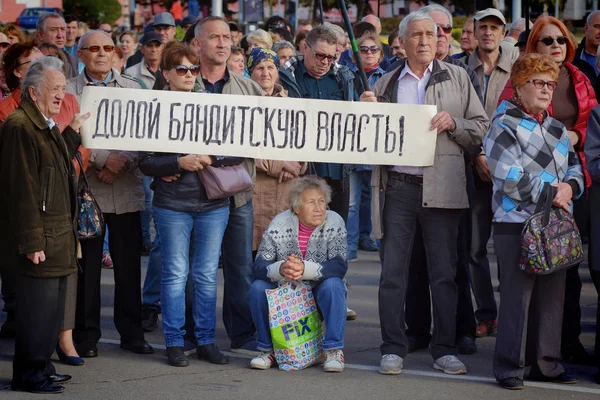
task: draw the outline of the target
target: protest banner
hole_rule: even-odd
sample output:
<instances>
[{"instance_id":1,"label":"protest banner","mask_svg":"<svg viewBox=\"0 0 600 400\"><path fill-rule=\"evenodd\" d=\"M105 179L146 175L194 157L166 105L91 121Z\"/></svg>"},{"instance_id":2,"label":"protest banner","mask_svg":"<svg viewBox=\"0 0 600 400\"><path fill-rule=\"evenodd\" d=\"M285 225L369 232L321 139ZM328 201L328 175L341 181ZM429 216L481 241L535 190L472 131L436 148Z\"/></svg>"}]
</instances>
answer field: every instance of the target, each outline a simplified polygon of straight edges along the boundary
<instances>
[{"instance_id":1,"label":"protest banner","mask_svg":"<svg viewBox=\"0 0 600 400\"><path fill-rule=\"evenodd\" d=\"M143 90L97 87L84 87L81 104L81 113L90 112L91 116L82 127L83 147L98 149L234 156L275 160L418 166L429 166L433 164L437 136L435 131L429 131L431 118L436 114L436 106L350 102L304 99Z\"/></svg>"}]
</instances>

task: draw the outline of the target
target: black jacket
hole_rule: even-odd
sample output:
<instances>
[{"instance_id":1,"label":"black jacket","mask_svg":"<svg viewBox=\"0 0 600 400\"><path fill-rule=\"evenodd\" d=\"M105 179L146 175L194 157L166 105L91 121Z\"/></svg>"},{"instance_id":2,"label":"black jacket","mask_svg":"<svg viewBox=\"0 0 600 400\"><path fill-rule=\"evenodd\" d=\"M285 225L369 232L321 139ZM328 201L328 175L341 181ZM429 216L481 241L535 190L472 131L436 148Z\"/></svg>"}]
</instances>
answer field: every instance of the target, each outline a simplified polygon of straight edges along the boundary
<instances>
[{"instance_id":1,"label":"black jacket","mask_svg":"<svg viewBox=\"0 0 600 400\"><path fill-rule=\"evenodd\" d=\"M179 154L163 153L146 153L140 158L139 167L144 175L155 177L151 187L154 191L153 206L181 212L202 212L229 205L229 199L208 200L204 188L197 173L181 170L178 165ZM241 164L245 158L233 157L214 157L212 166L217 167ZM175 175L180 174L179 178L172 182L166 182L159 177Z\"/></svg>"}]
</instances>

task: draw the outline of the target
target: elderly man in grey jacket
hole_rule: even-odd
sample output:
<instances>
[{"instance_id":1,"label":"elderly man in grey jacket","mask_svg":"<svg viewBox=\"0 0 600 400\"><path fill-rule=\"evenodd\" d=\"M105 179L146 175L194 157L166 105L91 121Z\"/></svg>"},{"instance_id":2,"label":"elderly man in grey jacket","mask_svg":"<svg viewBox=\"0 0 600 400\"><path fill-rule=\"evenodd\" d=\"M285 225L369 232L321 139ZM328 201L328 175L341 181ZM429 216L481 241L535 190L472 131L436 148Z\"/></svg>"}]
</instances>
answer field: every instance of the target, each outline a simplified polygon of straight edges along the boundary
<instances>
[{"instance_id":1,"label":"elderly man in grey jacket","mask_svg":"<svg viewBox=\"0 0 600 400\"><path fill-rule=\"evenodd\" d=\"M467 372L466 366L456 357L457 351L455 343L456 326L457 288L454 280L456 272L458 226L462 209L468 208L465 174L464 152L467 147L480 145L489 121L465 70L459 67L435 60L437 36L437 25L429 14L417 11L404 18L399 27L399 36L407 54L406 62L380 79L371 92L365 92L361 97L362 101L437 105L438 112L431 121L431 129L438 133L433 166L426 167L394 166L373 167L372 194L373 232L382 239L382 269L379 291L379 310L383 342L379 372L383 374L400 374L408 348L405 326L404 303L408 271L416 228L420 225L427 260L434 311L434 330L430 348L434 361L433 367L449 374L463 374ZM383 208L380 215L380 187L384 188Z\"/></svg>"},{"instance_id":2,"label":"elderly man in grey jacket","mask_svg":"<svg viewBox=\"0 0 600 400\"><path fill-rule=\"evenodd\" d=\"M121 348L140 354L151 354L154 350L144 339L144 332L142 327L141 290L141 222L140 211L144 209L144 191L142 185L143 176L137 167L137 153L94 149L91 153L86 174L93 192L109 229L109 245L114 265L115 282L114 321L121 338ZM79 354L83 357L97 357L97 343L101 337L100 322L101 297L100 292L101 262L104 238L96 238L82 242L82 266L85 272L79 276L77 299L76 324L73 337ZM114 42L109 35L101 31L89 31L79 40L78 53L85 67L82 73L68 81L67 92L72 93L80 102L84 86L98 86L122 88L141 88L138 82L131 78L120 75L118 71L111 68L114 51Z\"/></svg>"}]
</instances>

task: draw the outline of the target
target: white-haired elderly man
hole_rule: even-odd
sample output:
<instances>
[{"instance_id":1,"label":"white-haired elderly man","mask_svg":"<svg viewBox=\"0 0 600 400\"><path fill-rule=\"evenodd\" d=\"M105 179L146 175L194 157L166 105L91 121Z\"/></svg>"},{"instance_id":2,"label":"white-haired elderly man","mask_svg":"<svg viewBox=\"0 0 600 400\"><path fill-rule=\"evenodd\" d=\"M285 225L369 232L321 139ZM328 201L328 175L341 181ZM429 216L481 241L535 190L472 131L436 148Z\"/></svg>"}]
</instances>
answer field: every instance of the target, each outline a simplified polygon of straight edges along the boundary
<instances>
[{"instance_id":1,"label":"white-haired elderly man","mask_svg":"<svg viewBox=\"0 0 600 400\"><path fill-rule=\"evenodd\" d=\"M144 339L142 324L141 289L141 220L140 211L144 210L144 192L142 184L143 176L137 167L137 153L94 149L91 153L86 174L109 230L109 245L114 267L115 282L114 321L121 338L121 348L140 354L151 354L154 350ZM73 336L79 354L83 357L97 357L97 343L101 337L100 322L100 310L101 306L100 285L103 237L82 241L83 256L82 263L85 273L79 276L75 330ZM68 81L67 90L80 101L84 86L96 86L141 89L139 83L132 78L122 75L112 67L114 44L112 38L105 31L88 31L81 37L78 46L78 54L85 66L82 73Z\"/></svg>"},{"instance_id":2,"label":"white-haired elderly man","mask_svg":"<svg viewBox=\"0 0 600 400\"><path fill-rule=\"evenodd\" d=\"M465 165L463 155L466 147L481 145L483 134L487 129L489 121L465 70L459 67L436 60L437 25L429 14L417 11L404 18L399 27L399 36L407 55L406 61L378 81L371 92L365 92L361 97L362 101L437 105L438 112L431 121L431 129L438 133L433 166L428 167L394 166L378 166L373 168L372 181L373 190L372 203L373 234L382 239L381 248L383 260L379 291L379 312L383 342L381 349L380 374L400 374L408 349L405 325L404 301L407 287L407 278L415 232L420 224L426 254L434 312L434 329L430 349L434 362L434 368L449 374L465 374L466 366L456 357L457 349L455 342L456 326L457 288L455 281L457 254L457 236L461 211L469 206L465 181ZM380 211L380 195L385 196L384 206Z\"/></svg>"},{"instance_id":3,"label":"white-haired elderly man","mask_svg":"<svg viewBox=\"0 0 600 400\"><path fill-rule=\"evenodd\" d=\"M57 345L64 311L68 275L77 274L77 241L75 233L77 211L76 200L77 175L71 161L81 142L78 132L81 125L89 116L76 114L70 125L61 133L52 117L59 113L66 89L66 79L63 73L63 62L56 58L44 57L33 62L22 82L22 102L0 127L0 168L2 172L0 181L2 220L9 223L2 228L12 233L11 252L18 253L16 283L16 336L13 369L12 390L51 394L63 392L64 388L60 383L69 381L72 376L57 374L50 359Z\"/></svg>"},{"instance_id":4,"label":"white-haired elderly man","mask_svg":"<svg viewBox=\"0 0 600 400\"><path fill-rule=\"evenodd\" d=\"M76 56L68 53L64 49L66 42L66 36L67 26L64 17L57 13L54 12L41 15L38 20L36 28L36 40L38 44L49 43L56 45L64 54L65 58L67 61L67 79L77 76L78 72L78 60Z\"/></svg>"}]
</instances>

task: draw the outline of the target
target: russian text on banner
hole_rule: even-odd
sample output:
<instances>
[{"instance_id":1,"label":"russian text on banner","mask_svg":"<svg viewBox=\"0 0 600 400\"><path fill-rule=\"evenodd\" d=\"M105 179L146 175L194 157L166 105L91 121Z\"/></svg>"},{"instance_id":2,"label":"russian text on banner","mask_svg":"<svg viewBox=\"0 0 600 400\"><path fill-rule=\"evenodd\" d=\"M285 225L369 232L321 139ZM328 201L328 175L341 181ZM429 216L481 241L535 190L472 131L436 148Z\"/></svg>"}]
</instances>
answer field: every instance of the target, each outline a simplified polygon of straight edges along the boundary
<instances>
[{"instance_id":1,"label":"russian text on banner","mask_svg":"<svg viewBox=\"0 0 600 400\"><path fill-rule=\"evenodd\" d=\"M82 127L83 147L98 149L219 155L291 161L334 162L339 163L420 166L433 165L437 134L429 129L431 120L436 113L436 106L353 102L250 96L108 88L91 86L84 88L81 106L82 113L90 112L91 116Z\"/></svg>"}]
</instances>

